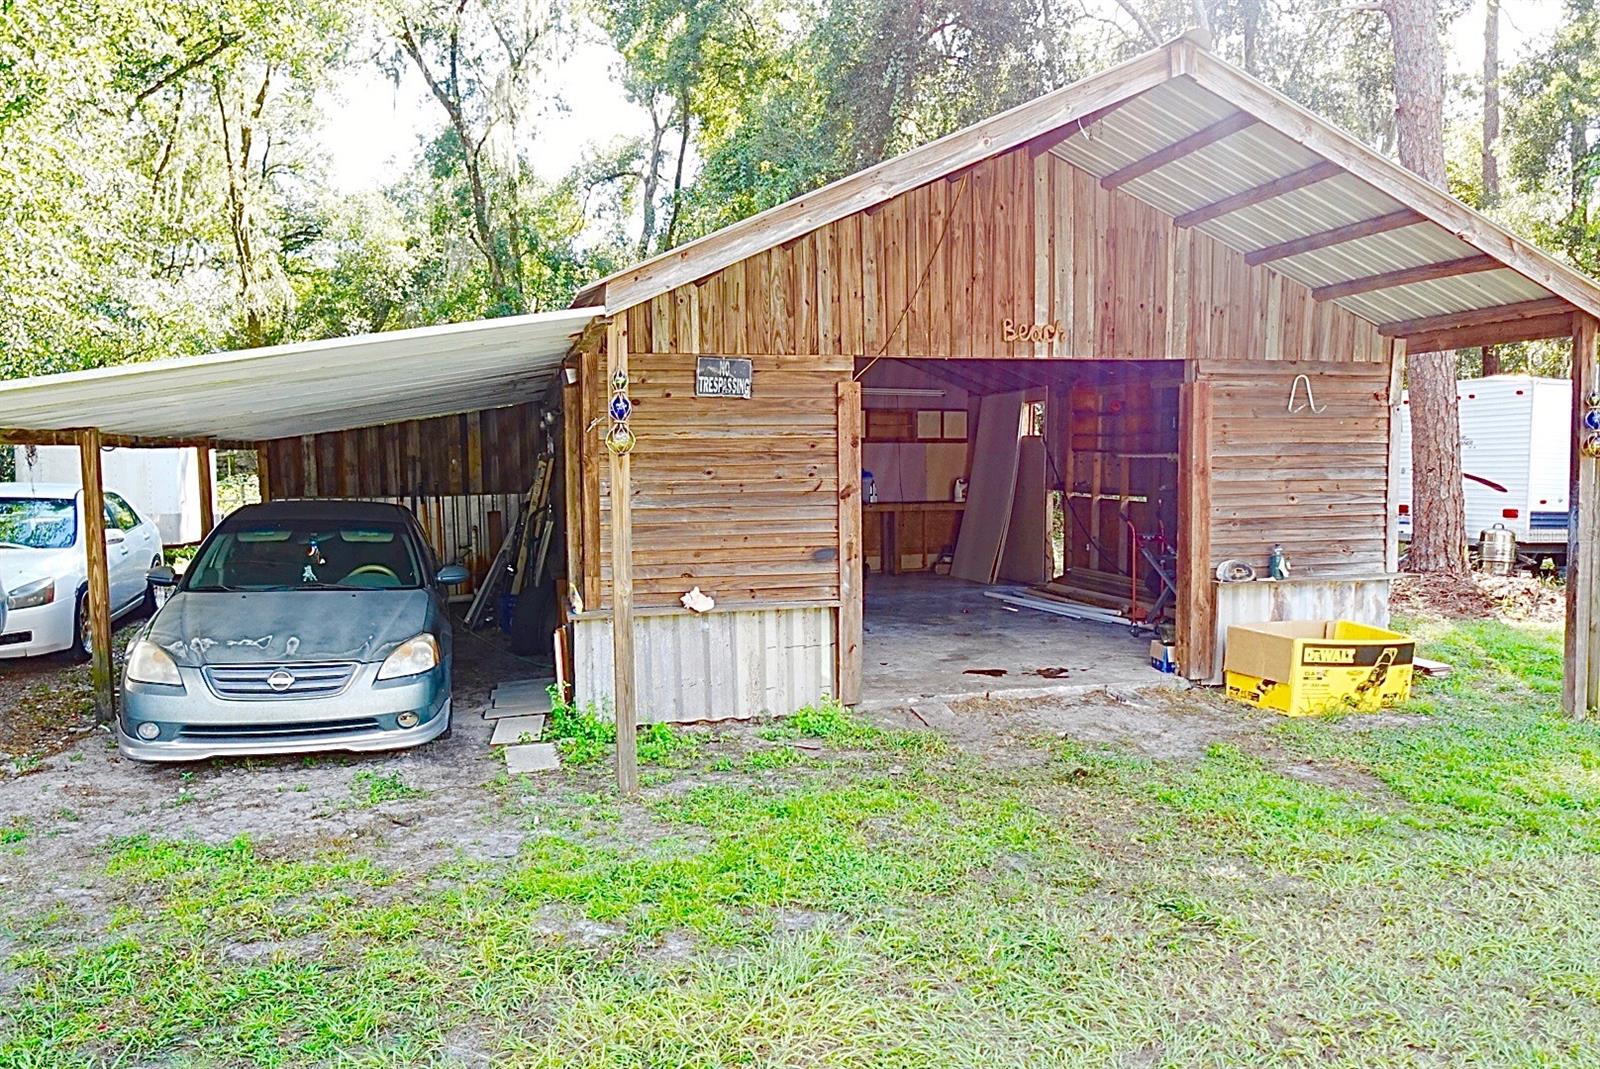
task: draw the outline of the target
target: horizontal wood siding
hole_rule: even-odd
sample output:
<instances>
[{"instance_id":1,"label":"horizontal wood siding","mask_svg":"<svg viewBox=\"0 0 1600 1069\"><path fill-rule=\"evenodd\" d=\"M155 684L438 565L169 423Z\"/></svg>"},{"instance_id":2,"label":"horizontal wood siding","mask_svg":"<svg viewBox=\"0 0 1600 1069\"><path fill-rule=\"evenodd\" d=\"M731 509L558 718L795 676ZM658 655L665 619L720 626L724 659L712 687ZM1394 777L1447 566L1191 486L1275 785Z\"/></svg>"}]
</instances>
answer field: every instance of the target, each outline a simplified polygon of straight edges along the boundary
<instances>
[{"instance_id":1,"label":"horizontal wood siding","mask_svg":"<svg viewBox=\"0 0 1600 1069\"><path fill-rule=\"evenodd\" d=\"M821 353L945 358L1212 359L1382 362L1386 346L1373 326L1334 304L1313 301L1309 289L1264 265L1251 268L1237 252L1120 191L1105 191L1092 175L1053 155L1017 151L992 158L947 179L940 179L628 309L631 345L641 350L668 353ZM1007 318L1022 326L1058 322L1062 333L1051 340L1007 341L1001 331Z\"/></svg>"},{"instance_id":2,"label":"horizontal wood siding","mask_svg":"<svg viewBox=\"0 0 1600 1069\"><path fill-rule=\"evenodd\" d=\"M762 601L827 601L839 598L837 385L850 373L850 357L805 355L753 355L753 398L748 400L694 397L694 356L642 352L629 355L636 447L632 455L634 598L640 607L677 605L681 596L697 585L720 604ZM599 463L599 516L600 606L610 606L610 484L606 466ZM598 431L586 437L590 456L601 455Z\"/></svg>"},{"instance_id":3,"label":"horizontal wood siding","mask_svg":"<svg viewBox=\"0 0 1600 1069\"><path fill-rule=\"evenodd\" d=\"M1211 384L1211 565L1230 559L1245 560L1265 576L1271 545L1282 544L1298 577L1383 573L1385 568L1388 477L1389 372L1386 363L1265 363L1258 361L1201 361L1197 375ZM1292 414L1286 409L1296 376L1305 373L1319 413L1306 408ZM1294 403L1307 404L1307 393L1302 383Z\"/></svg>"},{"instance_id":4,"label":"horizontal wood siding","mask_svg":"<svg viewBox=\"0 0 1600 1069\"><path fill-rule=\"evenodd\" d=\"M532 484L541 446L540 406L529 403L441 417L266 442L274 497L368 498L478 494L526 494Z\"/></svg>"}]
</instances>

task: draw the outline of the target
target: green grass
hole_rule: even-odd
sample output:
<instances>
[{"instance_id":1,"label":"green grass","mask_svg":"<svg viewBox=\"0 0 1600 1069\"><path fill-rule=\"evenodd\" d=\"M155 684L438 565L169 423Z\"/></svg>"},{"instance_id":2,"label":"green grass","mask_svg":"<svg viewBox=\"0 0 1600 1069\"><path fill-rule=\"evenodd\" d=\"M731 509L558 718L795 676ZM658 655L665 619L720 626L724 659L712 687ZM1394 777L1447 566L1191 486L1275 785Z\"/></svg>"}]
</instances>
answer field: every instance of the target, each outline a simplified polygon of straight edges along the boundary
<instances>
[{"instance_id":1,"label":"green grass","mask_svg":"<svg viewBox=\"0 0 1600 1069\"><path fill-rule=\"evenodd\" d=\"M498 1063L532 1067L939 1066L1591 1066L1600 1058L1600 729L1563 720L1556 707L1560 637L1534 628L1411 621L1430 655L1456 664L1454 678L1423 683L1404 717L1286 720L1241 710L1206 714L1231 727L1195 760L1162 762L1126 749L1045 737L967 753L928 733L883 731L828 702L742 737L649 728L639 745L658 765L639 804L619 805L606 787L604 719L568 710L551 720L559 738L594 760L503 796L531 834L514 860L453 861L416 873L339 843L270 852L244 839L220 846L139 837L111 844L103 861L116 910L86 938L68 917L0 917L15 983L0 1002L0 1066L394 1066Z\"/></svg>"},{"instance_id":2,"label":"green grass","mask_svg":"<svg viewBox=\"0 0 1600 1069\"><path fill-rule=\"evenodd\" d=\"M406 784L398 772L382 774L369 770L362 770L355 773L352 782L352 791L359 805L369 807L392 801L425 797L427 792Z\"/></svg>"}]
</instances>

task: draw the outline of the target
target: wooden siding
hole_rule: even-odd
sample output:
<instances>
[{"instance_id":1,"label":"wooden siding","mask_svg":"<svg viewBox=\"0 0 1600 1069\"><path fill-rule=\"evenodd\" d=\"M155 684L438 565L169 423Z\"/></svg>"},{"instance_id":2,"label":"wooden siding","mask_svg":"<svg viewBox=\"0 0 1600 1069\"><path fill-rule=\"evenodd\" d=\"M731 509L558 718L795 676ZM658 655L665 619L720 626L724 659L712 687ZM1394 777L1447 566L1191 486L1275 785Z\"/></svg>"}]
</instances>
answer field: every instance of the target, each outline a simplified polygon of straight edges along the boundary
<instances>
[{"instance_id":1,"label":"wooden siding","mask_svg":"<svg viewBox=\"0 0 1600 1069\"><path fill-rule=\"evenodd\" d=\"M1245 560L1264 575L1272 544L1282 544L1298 577L1383 573L1386 564L1389 461L1389 369L1386 363L1264 363L1257 361L1200 362L1198 376L1211 385L1211 454L1210 565L1229 559ZM1306 407L1292 414L1286 409L1296 376L1305 373L1311 382L1318 413ZM1307 394L1302 383L1295 404L1306 404Z\"/></svg>"},{"instance_id":2,"label":"wooden siding","mask_svg":"<svg viewBox=\"0 0 1600 1069\"><path fill-rule=\"evenodd\" d=\"M629 355L632 426L639 442L632 455L634 593L639 606L671 606L696 585L719 602L836 601L839 596L838 384L848 378L853 363L848 357L753 355L753 399L695 398L693 356L643 352ZM585 464L597 469L599 512L595 557L600 563L600 606L610 605L610 488L601 439L603 426L585 435Z\"/></svg>"},{"instance_id":3,"label":"wooden siding","mask_svg":"<svg viewBox=\"0 0 1600 1069\"><path fill-rule=\"evenodd\" d=\"M541 449L540 405L528 403L448 416L265 442L275 497L369 498L477 494L527 494Z\"/></svg>"},{"instance_id":4,"label":"wooden siding","mask_svg":"<svg viewBox=\"0 0 1600 1069\"><path fill-rule=\"evenodd\" d=\"M1106 191L1090 174L1053 155L1014 151L985 161L949 179L937 180L626 310L632 346L640 350L687 353L844 354L952 358L1198 359L1384 361L1387 346L1374 327L1334 304L1313 301L1309 289L1264 265L1251 268L1242 255L1120 191ZM1061 336L1051 341L1005 341L1001 329L1008 318L1018 325L1060 322Z\"/></svg>"}]
</instances>

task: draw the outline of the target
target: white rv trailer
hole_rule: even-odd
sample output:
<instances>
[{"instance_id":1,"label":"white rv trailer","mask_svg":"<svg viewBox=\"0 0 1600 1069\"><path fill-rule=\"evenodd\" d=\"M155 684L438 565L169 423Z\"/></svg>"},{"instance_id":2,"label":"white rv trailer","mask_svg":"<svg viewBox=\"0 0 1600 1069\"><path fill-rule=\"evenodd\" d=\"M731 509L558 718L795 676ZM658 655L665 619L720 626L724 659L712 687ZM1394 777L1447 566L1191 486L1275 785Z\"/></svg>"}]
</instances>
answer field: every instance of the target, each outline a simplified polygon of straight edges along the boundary
<instances>
[{"instance_id":1,"label":"white rv trailer","mask_svg":"<svg viewBox=\"0 0 1600 1069\"><path fill-rule=\"evenodd\" d=\"M1519 546L1527 553L1565 556L1568 522L1569 466L1572 412L1570 380L1506 374L1458 382L1462 458L1468 539L1476 545L1480 532L1500 524L1515 534ZM1412 466L1409 397L1402 401L1396 447L1400 539L1410 539Z\"/></svg>"},{"instance_id":2,"label":"white rv trailer","mask_svg":"<svg viewBox=\"0 0 1600 1069\"><path fill-rule=\"evenodd\" d=\"M105 485L117 488L141 515L146 516L156 525L164 544L171 546L197 542L200 538L199 482L196 450L181 448L109 448L102 453L102 468ZM16 481L21 484L50 483L81 485L80 457L76 446L40 446L30 458L28 447L14 447ZM216 453L212 453L214 487Z\"/></svg>"}]
</instances>

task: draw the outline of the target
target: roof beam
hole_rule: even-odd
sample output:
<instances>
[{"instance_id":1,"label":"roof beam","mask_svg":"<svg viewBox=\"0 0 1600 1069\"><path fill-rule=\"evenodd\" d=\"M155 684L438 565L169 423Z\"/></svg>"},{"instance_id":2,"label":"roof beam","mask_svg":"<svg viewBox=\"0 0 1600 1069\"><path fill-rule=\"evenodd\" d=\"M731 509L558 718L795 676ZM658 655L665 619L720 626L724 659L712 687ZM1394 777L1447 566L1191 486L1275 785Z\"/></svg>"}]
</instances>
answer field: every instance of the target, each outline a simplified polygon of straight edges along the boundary
<instances>
[{"instance_id":1,"label":"roof beam","mask_svg":"<svg viewBox=\"0 0 1600 1069\"><path fill-rule=\"evenodd\" d=\"M1304 169L1237 193L1177 216L1174 221L1179 227L1193 227L1239 210L1256 205L1335 176L1341 173L1341 168L1327 161L1320 161Z\"/></svg>"},{"instance_id":2,"label":"roof beam","mask_svg":"<svg viewBox=\"0 0 1600 1069\"><path fill-rule=\"evenodd\" d=\"M1573 312L1569 312L1518 320L1511 320L1434 332L1409 335L1404 338L1408 352L1425 352L1478 347L1563 337L1571 335L1574 319Z\"/></svg>"},{"instance_id":3,"label":"roof beam","mask_svg":"<svg viewBox=\"0 0 1600 1069\"><path fill-rule=\"evenodd\" d=\"M1097 123L1102 119L1119 109L1132 98L1125 98L1111 103L1072 120L1065 125L1041 134L1027 142L1027 148L1031 156L1035 157L1051 150Z\"/></svg>"},{"instance_id":4,"label":"roof beam","mask_svg":"<svg viewBox=\"0 0 1600 1069\"><path fill-rule=\"evenodd\" d=\"M1427 218L1414 209L1404 208L1384 215L1347 224L1268 246L1246 254L1246 261L1250 267L1330 247L1424 222Z\"/></svg>"},{"instance_id":5,"label":"roof beam","mask_svg":"<svg viewBox=\"0 0 1600 1069\"><path fill-rule=\"evenodd\" d=\"M1254 125L1258 120L1247 112L1237 110L1222 119L1129 163L1100 179L1101 188L1112 190Z\"/></svg>"},{"instance_id":6,"label":"roof beam","mask_svg":"<svg viewBox=\"0 0 1600 1069\"><path fill-rule=\"evenodd\" d=\"M1336 300L1345 297L1422 282L1497 269L1505 266L1493 257L1483 253L1447 261L1423 264L1365 277L1352 279L1317 287L1312 290L1313 299L1320 301Z\"/></svg>"},{"instance_id":7,"label":"roof beam","mask_svg":"<svg viewBox=\"0 0 1600 1069\"><path fill-rule=\"evenodd\" d=\"M1385 323L1377 327L1382 336L1403 337L1512 321L1517 321L1571 312L1571 304L1558 296L1503 305Z\"/></svg>"}]
</instances>

